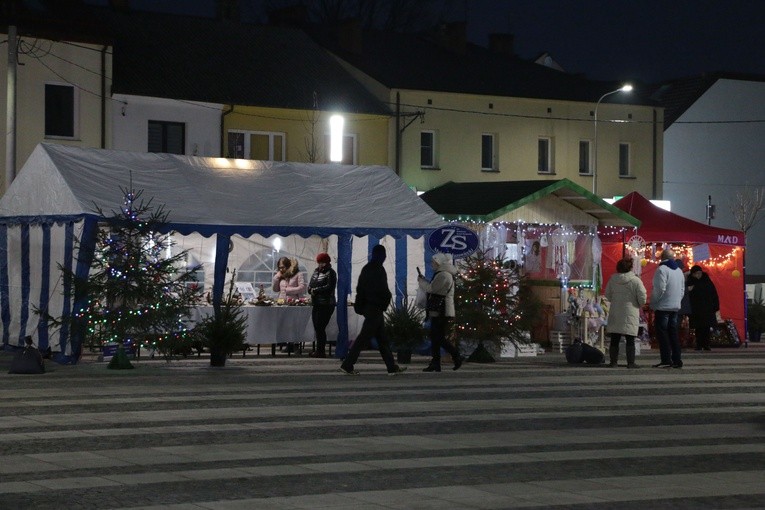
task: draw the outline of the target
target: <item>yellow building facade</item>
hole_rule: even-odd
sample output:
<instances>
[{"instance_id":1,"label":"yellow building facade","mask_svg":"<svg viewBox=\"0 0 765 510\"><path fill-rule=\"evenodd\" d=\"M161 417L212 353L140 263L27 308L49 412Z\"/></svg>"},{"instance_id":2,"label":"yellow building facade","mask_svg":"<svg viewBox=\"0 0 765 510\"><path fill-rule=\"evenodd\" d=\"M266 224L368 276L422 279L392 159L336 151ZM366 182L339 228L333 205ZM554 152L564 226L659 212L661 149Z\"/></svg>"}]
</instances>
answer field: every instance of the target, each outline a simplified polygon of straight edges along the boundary
<instances>
[{"instance_id":1,"label":"yellow building facade","mask_svg":"<svg viewBox=\"0 0 765 510\"><path fill-rule=\"evenodd\" d=\"M343 115L344 123L343 164L368 165L389 165L388 133L389 117L383 115L361 114L342 112L246 106L227 106L223 111L226 157L264 160L323 163L329 162L329 118L335 114Z\"/></svg>"},{"instance_id":2,"label":"yellow building facade","mask_svg":"<svg viewBox=\"0 0 765 510\"><path fill-rule=\"evenodd\" d=\"M396 161L396 150L400 151L400 176L419 191L425 191L449 181L462 182L568 179L588 190L593 190L593 180L597 178L597 195L607 197L624 195L635 190L647 196L654 196L662 181L662 149L663 113L661 108L641 105L602 103L598 105L597 140L595 121L595 103L420 91L394 90L391 94L391 104L399 101L401 140L398 150L392 143L390 159ZM415 114L419 114L419 120L406 124ZM395 117L390 132L395 133Z\"/></svg>"}]
</instances>

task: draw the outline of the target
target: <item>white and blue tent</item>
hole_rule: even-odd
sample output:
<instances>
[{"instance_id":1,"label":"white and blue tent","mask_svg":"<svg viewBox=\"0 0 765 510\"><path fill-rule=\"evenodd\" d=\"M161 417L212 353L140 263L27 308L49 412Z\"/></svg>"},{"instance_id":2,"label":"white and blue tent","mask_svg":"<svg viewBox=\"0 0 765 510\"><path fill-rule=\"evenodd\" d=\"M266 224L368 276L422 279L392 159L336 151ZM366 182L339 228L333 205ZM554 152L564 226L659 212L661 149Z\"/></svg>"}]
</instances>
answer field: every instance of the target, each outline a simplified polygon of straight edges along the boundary
<instances>
[{"instance_id":1,"label":"white and blue tent","mask_svg":"<svg viewBox=\"0 0 765 510\"><path fill-rule=\"evenodd\" d=\"M182 238L196 237L208 243L209 258L197 253L197 259L211 261L210 276L213 300L221 300L230 257L235 257L237 244L257 236L322 240L338 264L338 356L347 350L347 304L354 278L375 243L389 244L387 267L398 301L416 288L415 266L425 266L430 253L422 237L445 224L389 167L270 162L91 149L44 143L37 146L0 202L0 323L3 346L22 346L25 335L35 335L39 348L51 347L59 362L77 362L82 342L64 329L52 330L33 310L46 308L53 317L70 313L84 297L72 295L71 289L64 289L58 264L73 268L80 277L88 273L93 254L95 235L103 219L96 214L98 207L108 216L123 204L122 189L143 190L143 198L164 206L169 215L168 231ZM305 248L307 260L321 250Z\"/></svg>"}]
</instances>

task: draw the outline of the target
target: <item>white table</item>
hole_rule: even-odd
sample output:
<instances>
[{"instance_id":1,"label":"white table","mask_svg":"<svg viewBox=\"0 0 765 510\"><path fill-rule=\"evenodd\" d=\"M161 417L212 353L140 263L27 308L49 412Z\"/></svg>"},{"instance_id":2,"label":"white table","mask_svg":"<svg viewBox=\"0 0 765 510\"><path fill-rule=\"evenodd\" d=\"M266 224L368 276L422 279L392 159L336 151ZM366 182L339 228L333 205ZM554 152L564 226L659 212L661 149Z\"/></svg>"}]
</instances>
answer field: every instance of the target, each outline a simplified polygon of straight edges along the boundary
<instances>
[{"instance_id":1,"label":"white table","mask_svg":"<svg viewBox=\"0 0 765 510\"><path fill-rule=\"evenodd\" d=\"M251 346L256 346L264 344L291 343L310 343L316 340L311 318L312 314L312 306L274 306L243 306L242 309L247 317L245 343ZM348 319L349 339L354 339L360 330L363 322L363 316L357 315L350 306L348 312ZM213 306L205 305L194 307L191 312L191 321L196 322L206 316L214 314ZM335 342L338 334L337 313L334 313L327 328L328 341ZM271 352L275 352L274 346Z\"/></svg>"}]
</instances>

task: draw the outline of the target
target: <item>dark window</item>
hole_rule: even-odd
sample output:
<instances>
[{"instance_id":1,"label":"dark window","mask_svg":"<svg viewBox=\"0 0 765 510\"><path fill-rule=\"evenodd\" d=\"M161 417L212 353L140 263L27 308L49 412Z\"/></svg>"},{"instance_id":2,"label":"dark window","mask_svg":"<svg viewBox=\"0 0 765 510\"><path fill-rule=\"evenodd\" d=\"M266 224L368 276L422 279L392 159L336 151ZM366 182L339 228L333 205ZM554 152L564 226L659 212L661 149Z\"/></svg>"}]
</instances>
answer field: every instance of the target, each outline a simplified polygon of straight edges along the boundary
<instances>
[{"instance_id":1,"label":"dark window","mask_svg":"<svg viewBox=\"0 0 765 510\"><path fill-rule=\"evenodd\" d=\"M435 167L434 152L434 133L429 131L423 131L421 134L421 146L420 163L421 167L431 168Z\"/></svg>"},{"instance_id":2,"label":"dark window","mask_svg":"<svg viewBox=\"0 0 765 510\"><path fill-rule=\"evenodd\" d=\"M481 159L481 170L496 170L495 160L494 135L490 134L482 134Z\"/></svg>"},{"instance_id":3,"label":"dark window","mask_svg":"<svg viewBox=\"0 0 765 510\"><path fill-rule=\"evenodd\" d=\"M590 141L579 141L579 174L591 174L590 153Z\"/></svg>"},{"instance_id":4,"label":"dark window","mask_svg":"<svg viewBox=\"0 0 765 510\"><path fill-rule=\"evenodd\" d=\"M228 158L243 159L245 156L245 149L244 145L245 141L245 134L241 132L228 132L228 149L227 156Z\"/></svg>"},{"instance_id":5,"label":"dark window","mask_svg":"<svg viewBox=\"0 0 765 510\"><path fill-rule=\"evenodd\" d=\"M623 177L630 175L630 145L626 143L619 143L619 175Z\"/></svg>"},{"instance_id":6,"label":"dark window","mask_svg":"<svg viewBox=\"0 0 765 510\"><path fill-rule=\"evenodd\" d=\"M538 173L552 173L551 158L551 140L548 138L540 138L538 141Z\"/></svg>"},{"instance_id":7,"label":"dark window","mask_svg":"<svg viewBox=\"0 0 765 510\"><path fill-rule=\"evenodd\" d=\"M153 121L148 121L148 152L159 153L185 154L185 124L177 122Z\"/></svg>"},{"instance_id":8,"label":"dark window","mask_svg":"<svg viewBox=\"0 0 765 510\"><path fill-rule=\"evenodd\" d=\"M75 124L74 120L75 106L75 94L73 86L63 85L45 84L45 136L74 138L75 134Z\"/></svg>"}]
</instances>

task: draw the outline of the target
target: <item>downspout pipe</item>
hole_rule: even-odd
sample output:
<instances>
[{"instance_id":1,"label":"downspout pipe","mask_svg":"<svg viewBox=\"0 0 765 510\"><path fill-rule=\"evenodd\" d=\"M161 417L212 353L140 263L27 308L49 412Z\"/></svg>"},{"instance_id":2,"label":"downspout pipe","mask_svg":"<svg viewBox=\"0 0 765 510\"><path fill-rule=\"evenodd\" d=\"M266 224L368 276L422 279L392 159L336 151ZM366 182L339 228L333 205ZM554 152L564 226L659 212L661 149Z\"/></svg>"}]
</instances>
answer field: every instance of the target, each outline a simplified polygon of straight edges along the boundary
<instances>
[{"instance_id":1,"label":"downspout pipe","mask_svg":"<svg viewBox=\"0 0 765 510\"><path fill-rule=\"evenodd\" d=\"M233 113L234 109L234 105L229 105L228 110L224 110L221 116L220 127L220 157L226 157L225 154L225 118L228 114Z\"/></svg>"},{"instance_id":2,"label":"downspout pipe","mask_svg":"<svg viewBox=\"0 0 765 510\"><path fill-rule=\"evenodd\" d=\"M100 148L105 149L106 147L106 131L107 127L106 102L107 101L106 94L106 55L108 46L104 45L101 50L101 137Z\"/></svg>"},{"instance_id":3,"label":"downspout pipe","mask_svg":"<svg viewBox=\"0 0 765 510\"><path fill-rule=\"evenodd\" d=\"M399 177L401 174L401 129L400 125L401 123L400 100L400 92L397 92L396 97L396 104L395 141L395 172Z\"/></svg>"}]
</instances>

